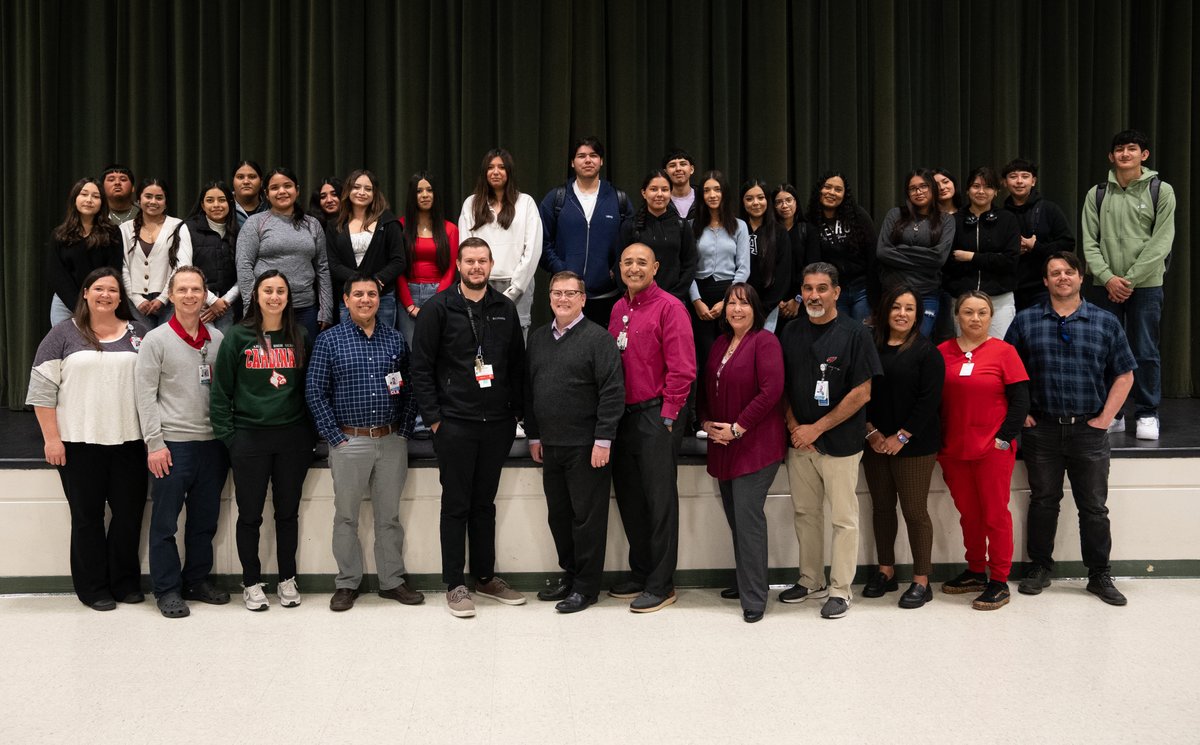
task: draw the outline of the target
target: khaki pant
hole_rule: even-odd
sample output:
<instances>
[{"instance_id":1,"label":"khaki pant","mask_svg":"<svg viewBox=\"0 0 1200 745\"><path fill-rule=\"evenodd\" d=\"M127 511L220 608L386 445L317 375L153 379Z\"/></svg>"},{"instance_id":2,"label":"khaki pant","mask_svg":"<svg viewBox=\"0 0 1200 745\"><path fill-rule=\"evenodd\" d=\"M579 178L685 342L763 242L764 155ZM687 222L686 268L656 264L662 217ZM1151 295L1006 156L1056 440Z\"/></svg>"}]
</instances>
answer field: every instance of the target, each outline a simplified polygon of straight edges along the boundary
<instances>
[{"instance_id":1,"label":"khaki pant","mask_svg":"<svg viewBox=\"0 0 1200 745\"><path fill-rule=\"evenodd\" d=\"M850 600L852 582L856 571L858 547L858 519L859 507L856 491L861 453L843 457L835 457L812 451L789 449L787 463L790 487L795 512L794 521L799 547L799 584L813 591L825 586L824 543L824 501L829 499L833 531L829 591L831 596Z\"/></svg>"}]
</instances>

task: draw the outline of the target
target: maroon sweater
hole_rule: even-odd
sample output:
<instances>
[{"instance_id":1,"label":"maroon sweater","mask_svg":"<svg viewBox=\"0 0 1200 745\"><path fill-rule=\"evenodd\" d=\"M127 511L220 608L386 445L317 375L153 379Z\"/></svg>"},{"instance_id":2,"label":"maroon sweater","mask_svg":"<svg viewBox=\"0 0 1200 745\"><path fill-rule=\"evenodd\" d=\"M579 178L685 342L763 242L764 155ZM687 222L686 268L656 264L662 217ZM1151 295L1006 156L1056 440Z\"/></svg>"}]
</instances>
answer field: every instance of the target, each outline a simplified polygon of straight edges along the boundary
<instances>
[{"instance_id":1,"label":"maroon sweater","mask_svg":"<svg viewBox=\"0 0 1200 745\"><path fill-rule=\"evenodd\" d=\"M731 336L721 335L715 342L706 365L699 397L699 413L702 421L737 423L747 431L742 438L725 446L709 441L707 455L707 472L718 480L729 480L755 472L784 458L787 443L783 399L784 366L780 343L774 334L761 330L748 333L721 372L719 386L716 373L731 341Z\"/></svg>"}]
</instances>

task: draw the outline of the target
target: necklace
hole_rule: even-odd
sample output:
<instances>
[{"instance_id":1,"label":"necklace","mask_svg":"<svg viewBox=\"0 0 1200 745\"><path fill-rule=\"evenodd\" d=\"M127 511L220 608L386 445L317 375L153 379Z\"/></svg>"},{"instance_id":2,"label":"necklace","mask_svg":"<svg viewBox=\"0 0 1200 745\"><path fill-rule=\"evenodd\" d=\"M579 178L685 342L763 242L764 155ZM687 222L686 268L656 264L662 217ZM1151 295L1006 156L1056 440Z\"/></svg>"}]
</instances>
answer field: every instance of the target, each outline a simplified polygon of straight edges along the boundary
<instances>
[{"instance_id":1,"label":"necklace","mask_svg":"<svg viewBox=\"0 0 1200 745\"><path fill-rule=\"evenodd\" d=\"M137 208L136 205L131 205L127 210L122 213L110 208L110 220L121 222L125 222L132 218L134 212Z\"/></svg>"}]
</instances>

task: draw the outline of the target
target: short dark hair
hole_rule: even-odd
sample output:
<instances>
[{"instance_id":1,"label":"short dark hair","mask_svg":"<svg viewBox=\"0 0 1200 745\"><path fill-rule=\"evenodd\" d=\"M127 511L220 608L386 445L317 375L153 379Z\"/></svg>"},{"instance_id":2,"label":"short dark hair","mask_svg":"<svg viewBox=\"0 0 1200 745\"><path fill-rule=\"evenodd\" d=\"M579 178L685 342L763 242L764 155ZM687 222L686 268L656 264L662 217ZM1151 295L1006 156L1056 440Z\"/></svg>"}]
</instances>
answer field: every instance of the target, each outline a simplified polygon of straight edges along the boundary
<instances>
[{"instance_id":1,"label":"short dark hair","mask_svg":"<svg viewBox=\"0 0 1200 745\"><path fill-rule=\"evenodd\" d=\"M577 139L573 144L570 153L569 161L573 160L581 147L586 146L591 148L602 160L605 156L604 146L596 136L592 135L588 135Z\"/></svg>"},{"instance_id":2,"label":"short dark hair","mask_svg":"<svg viewBox=\"0 0 1200 745\"><path fill-rule=\"evenodd\" d=\"M1037 164L1030 160L1019 157L1017 157L1007 163L1003 168L1001 172L1001 177L1005 178L1011 173L1019 171L1027 171L1036 178L1038 175L1038 168Z\"/></svg>"},{"instance_id":3,"label":"short dark hair","mask_svg":"<svg viewBox=\"0 0 1200 745\"><path fill-rule=\"evenodd\" d=\"M1150 149L1150 145L1148 137L1143 133L1134 129L1126 129L1114 135L1110 147L1110 152L1119 146L1132 143L1138 145L1140 150L1146 151Z\"/></svg>"},{"instance_id":4,"label":"short dark hair","mask_svg":"<svg viewBox=\"0 0 1200 745\"><path fill-rule=\"evenodd\" d=\"M1043 265L1043 278L1048 277L1048 265L1050 261L1058 259L1065 262L1078 273L1083 274L1083 268L1082 262L1076 253L1069 251L1059 251L1051 254Z\"/></svg>"},{"instance_id":5,"label":"short dark hair","mask_svg":"<svg viewBox=\"0 0 1200 745\"><path fill-rule=\"evenodd\" d=\"M489 255L489 259L493 258L491 247L485 240L476 236L472 236L462 240L459 244L459 250L458 252L460 259L464 249L481 247L487 249Z\"/></svg>"},{"instance_id":6,"label":"short dark hair","mask_svg":"<svg viewBox=\"0 0 1200 745\"><path fill-rule=\"evenodd\" d=\"M105 167L100 176L100 183L111 173L120 173L126 175L132 183L136 181L133 171L129 167L119 163L114 163Z\"/></svg>"},{"instance_id":7,"label":"short dark hair","mask_svg":"<svg viewBox=\"0 0 1200 745\"><path fill-rule=\"evenodd\" d=\"M988 166L978 166L969 173L966 183L969 187L977 178L982 178L986 186L990 187L994 190L999 190L1001 186L1000 178L992 167Z\"/></svg>"},{"instance_id":8,"label":"short dark hair","mask_svg":"<svg viewBox=\"0 0 1200 745\"><path fill-rule=\"evenodd\" d=\"M353 285L362 282L369 282L374 283L377 288L382 292L382 288L377 278L371 274L359 271L351 275L343 284L343 296L349 296L352 290Z\"/></svg>"},{"instance_id":9,"label":"short dark hair","mask_svg":"<svg viewBox=\"0 0 1200 745\"><path fill-rule=\"evenodd\" d=\"M727 310L731 297L738 296L750 305L753 312L752 331L757 331L764 328L766 319L760 298L753 286L745 282L737 282L728 287L723 299L723 305ZM726 319L724 309L718 319L718 325L721 330L728 335L732 335L732 330Z\"/></svg>"},{"instance_id":10,"label":"short dark hair","mask_svg":"<svg viewBox=\"0 0 1200 745\"><path fill-rule=\"evenodd\" d=\"M554 274L550 280L549 287L553 287L554 284L560 281L573 281L578 282L580 286L586 290L586 284L583 278L578 274L569 270L564 270Z\"/></svg>"},{"instance_id":11,"label":"short dark hair","mask_svg":"<svg viewBox=\"0 0 1200 745\"><path fill-rule=\"evenodd\" d=\"M811 263L804 267L802 277L806 277L812 274L825 274L829 276L832 286L839 287L839 276L837 268L832 263L818 261Z\"/></svg>"},{"instance_id":12,"label":"short dark hair","mask_svg":"<svg viewBox=\"0 0 1200 745\"><path fill-rule=\"evenodd\" d=\"M685 159L690 165L695 166L695 162L690 154L684 149L679 147L675 147L666 154L662 160L661 168L665 169L670 161L678 159Z\"/></svg>"}]
</instances>

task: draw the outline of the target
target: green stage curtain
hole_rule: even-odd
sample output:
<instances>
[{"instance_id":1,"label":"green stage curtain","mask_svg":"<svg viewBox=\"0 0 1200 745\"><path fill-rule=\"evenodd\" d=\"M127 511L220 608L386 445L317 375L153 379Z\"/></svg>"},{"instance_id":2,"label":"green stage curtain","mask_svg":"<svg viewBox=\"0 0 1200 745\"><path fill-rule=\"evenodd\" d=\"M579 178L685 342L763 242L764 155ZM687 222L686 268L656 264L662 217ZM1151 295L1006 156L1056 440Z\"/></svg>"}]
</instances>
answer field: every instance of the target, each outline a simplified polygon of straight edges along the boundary
<instances>
[{"instance_id":1,"label":"green stage curtain","mask_svg":"<svg viewBox=\"0 0 1200 745\"><path fill-rule=\"evenodd\" d=\"M0 390L8 407L22 407L33 351L49 325L41 255L48 232L61 218L70 183L115 161L129 164L138 176L163 176L173 186L169 214L189 214L205 179L229 176L240 157L296 169L305 195L318 179L367 165L379 175L394 208L402 210L408 176L421 168L437 173L450 219L472 187L483 152L498 144L514 152L518 186L538 198L566 178L569 143L579 135L598 134L609 150L603 174L638 202L641 177L675 144L691 150L699 170L721 168L735 184L749 177L796 183L805 199L813 181L827 167L845 171L862 204L878 219L900 199L900 178L914 165L942 165L959 174L1020 155L1040 162L1042 194L1063 206L1078 232L1080 201L1087 188L1105 177L1110 135L1128 126L1145 130L1152 140L1150 165L1175 187L1179 202L1163 332L1164 390L1170 396L1193 396L1200 381L1200 360L1189 336L1200 310L1187 291L1200 272L1189 252L1195 200L1189 177L1197 171L1197 13L1187 0L1002 0L998 2L835 0L682 1L361 0L357 2L124 0L113 1L9 0L0 3L3 197L0 201Z\"/></svg>"}]
</instances>

